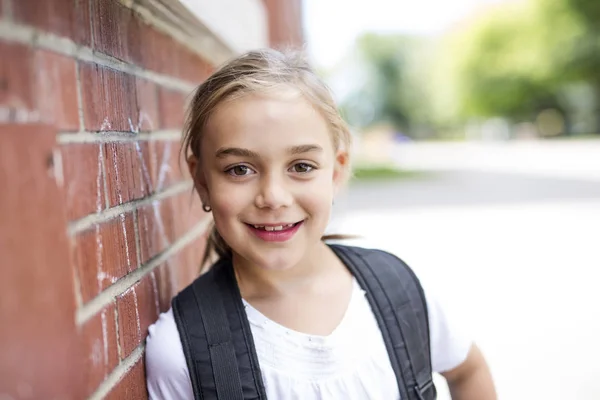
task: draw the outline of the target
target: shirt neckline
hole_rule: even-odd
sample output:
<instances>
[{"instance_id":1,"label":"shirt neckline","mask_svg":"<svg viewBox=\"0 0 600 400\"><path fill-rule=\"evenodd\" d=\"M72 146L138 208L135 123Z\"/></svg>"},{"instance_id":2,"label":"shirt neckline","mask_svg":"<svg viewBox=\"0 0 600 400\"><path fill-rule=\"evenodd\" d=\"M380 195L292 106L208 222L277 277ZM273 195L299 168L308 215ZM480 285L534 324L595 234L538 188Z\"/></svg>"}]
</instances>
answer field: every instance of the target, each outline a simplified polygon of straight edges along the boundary
<instances>
[{"instance_id":1,"label":"shirt neckline","mask_svg":"<svg viewBox=\"0 0 600 400\"><path fill-rule=\"evenodd\" d=\"M352 292L346 309L340 322L329 335L317 335L300 332L284 326L272 320L255 308L248 302L242 298L246 313L250 324L258 328L267 329L280 336L285 336L292 340L295 339L310 347L317 347L328 344L339 336L343 329L348 323L353 313L358 296L365 294L354 277L352 279Z\"/></svg>"}]
</instances>

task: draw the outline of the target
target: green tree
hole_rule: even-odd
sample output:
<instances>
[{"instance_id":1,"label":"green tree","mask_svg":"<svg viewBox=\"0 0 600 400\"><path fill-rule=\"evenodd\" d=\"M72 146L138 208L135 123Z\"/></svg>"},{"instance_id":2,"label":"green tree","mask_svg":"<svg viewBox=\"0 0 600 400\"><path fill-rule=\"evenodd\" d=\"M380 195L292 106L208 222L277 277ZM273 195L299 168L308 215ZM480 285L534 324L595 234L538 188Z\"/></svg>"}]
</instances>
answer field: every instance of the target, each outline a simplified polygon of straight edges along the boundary
<instances>
[{"instance_id":1,"label":"green tree","mask_svg":"<svg viewBox=\"0 0 600 400\"><path fill-rule=\"evenodd\" d=\"M427 48L427 42L421 38L402 35L381 35L368 33L358 39L355 47L358 63L362 72L360 85L342 101L342 109L352 123L361 127L381 122L391 123L396 129L412 136L418 136L430 123L427 108L427 96L422 83L422 74L417 67L425 54L423 50Z\"/></svg>"},{"instance_id":2,"label":"green tree","mask_svg":"<svg viewBox=\"0 0 600 400\"><path fill-rule=\"evenodd\" d=\"M548 80L551 75L551 65L547 63L548 50L543 44L544 32L540 31L538 22L529 4L515 3L508 7L496 9L478 20L456 38L462 45L456 46L457 74L460 109L461 114L466 117L475 116L485 117L504 116L515 120L526 119L532 116L539 107L556 103L554 91L548 86Z\"/></svg>"},{"instance_id":3,"label":"green tree","mask_svg":"<svg viewBox=\"0 0 600 400\"><path fill-rule=\"evenodd\" d=\"M600 19L600 3L596 0L532 0L506 5L492 9L466 27L468 28L452 36L453 53L449 56L453 57L453 68L447 77L454 81L458 115L464 118L476 116L483 117L504 116L514 120L532 120L541 109L552 107L565 113L566 107L564 92L569 85L585 83L591 86L596 93L596 99L600 101L600 29L597 23Z\"/></svg>"}]
</instances>

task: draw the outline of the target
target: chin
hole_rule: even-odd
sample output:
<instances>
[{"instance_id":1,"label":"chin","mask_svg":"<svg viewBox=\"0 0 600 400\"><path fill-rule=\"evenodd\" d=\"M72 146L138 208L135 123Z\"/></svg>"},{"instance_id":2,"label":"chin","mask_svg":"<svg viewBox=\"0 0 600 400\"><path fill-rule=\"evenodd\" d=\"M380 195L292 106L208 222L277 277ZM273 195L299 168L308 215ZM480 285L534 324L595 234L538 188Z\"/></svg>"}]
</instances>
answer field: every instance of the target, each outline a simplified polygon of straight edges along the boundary
<instances>
[{"instance_id":1,"label":"chin","mask_svg":"<svg viewBox=\"0 0 600 400\"><path fill-rule=\"evenodd\" d=\"M255 250L254 249L247 252L243 252L239 253L239 256L251 264L265 270L276 271L282 271L296 267L306 253L306 251L296 246L290 247L284 246L286 247Z\"/></svg>"},{"instance_id":2,"label":"chin","mask_svg":"<svg viewBox=\"0 0 600 400\"><path fill-rule=\"evenodd\" d=\"M301 261L304 252L299 249L280 248L282 249L276 249L268 250L256 255L255 262L254 264L263 269L275 271L281 271L293 268Z\"/></svg>"}]
</instances>

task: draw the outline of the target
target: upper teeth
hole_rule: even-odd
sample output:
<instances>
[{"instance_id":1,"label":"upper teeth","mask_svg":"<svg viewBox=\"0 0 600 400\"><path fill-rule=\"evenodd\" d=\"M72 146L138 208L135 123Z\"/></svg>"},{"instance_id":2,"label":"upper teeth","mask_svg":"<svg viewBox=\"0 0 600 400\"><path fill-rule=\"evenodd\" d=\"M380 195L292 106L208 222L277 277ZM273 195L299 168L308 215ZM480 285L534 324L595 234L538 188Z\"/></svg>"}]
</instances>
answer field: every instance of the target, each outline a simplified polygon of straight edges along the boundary
<instances>
[{"instance_id":1,"label":"upper teeth","mask_svg":"<svg viewBox=\"0 0 600 400\"><path fill-rule=\"evenodd\" d=\"M293 223L291 224L276 226L268 226L256 225L252 225L257 229L263 229L267 231L278 231L292 227L294 225Z\"/></svg>"}]
</instances>

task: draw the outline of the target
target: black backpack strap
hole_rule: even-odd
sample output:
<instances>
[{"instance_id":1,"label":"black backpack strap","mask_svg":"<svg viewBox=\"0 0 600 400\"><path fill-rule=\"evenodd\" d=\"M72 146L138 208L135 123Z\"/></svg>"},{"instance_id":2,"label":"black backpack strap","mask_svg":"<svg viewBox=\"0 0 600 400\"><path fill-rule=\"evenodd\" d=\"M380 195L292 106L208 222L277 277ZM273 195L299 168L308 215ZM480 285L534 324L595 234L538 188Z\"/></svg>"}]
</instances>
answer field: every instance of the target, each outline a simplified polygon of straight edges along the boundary
<instances>
[{"instance_id":1,"label":"black backpack strap","mask_svg":"<svg viewBox=\"0 0 600 400\"><path fill-rule=\"evenodd\" d=\"M432 373L429 328L427 306L423 290L415 274L402 260L388 253L377 250L370 250L338 245L330 245L332 249L351 271L364 291L380 327L399 386L401 399L406 400L436 400L436 390L432 380Z\"/></svg>"},{"instance_id":2,"label":"black backpack strap","mask_svg":"<svg viewBox=\"0 0 600 400\"><path fill-rule=\"evenodd\" d=\"M195 400L231 400L256 399L267 400L252 336L237 283L233 274L231 263L226 259L219 262L180 293L173 299L172 306L175 320L177 324L191 379Z\"/></svg>"}]
</instances>

